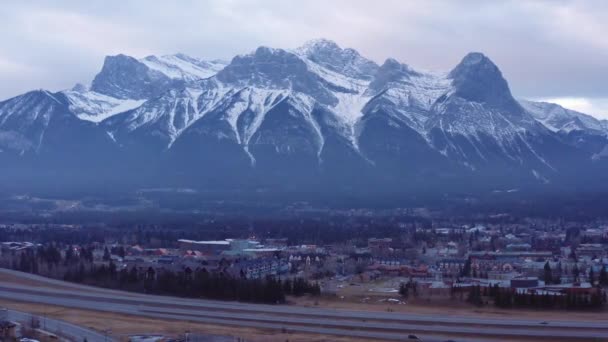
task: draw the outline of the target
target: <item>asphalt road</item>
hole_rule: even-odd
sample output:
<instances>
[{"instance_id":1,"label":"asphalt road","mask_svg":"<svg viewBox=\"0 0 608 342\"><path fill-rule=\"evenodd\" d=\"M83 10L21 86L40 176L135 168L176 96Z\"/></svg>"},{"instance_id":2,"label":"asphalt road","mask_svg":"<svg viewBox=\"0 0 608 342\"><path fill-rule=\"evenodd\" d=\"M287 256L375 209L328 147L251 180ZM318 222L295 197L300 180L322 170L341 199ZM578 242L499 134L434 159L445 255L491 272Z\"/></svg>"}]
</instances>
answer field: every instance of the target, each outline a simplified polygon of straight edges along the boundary
<instances>
[{"instance_id":1,"label":"asphalt road","mask_svg":"<svg viewBox=\"0 0 608 342\"><path fill-rule=\"evenodd\" d=\"M22 312L13 310L7 310L7 319L13 321L19 322L26 325L34 318L38 319L41 328L46 331L50 332L59 336L68 338L74 341L84 341L85 338L89 342L110 342L115 341L111 337L86 328L63 321Z\"/></svg>"},{"instance_id":2,"label":"asphalt road","mask_svg":"<svg viewBox=\"0 0 608 342\"><path fill-rule=\"evenodd\" d=\"M32 287L0 282L0 298L12 299L68 307L119 313L155 318L183 320L213 324L219 324L325 334L391 340L407 340L409 334L415 334L427 341L442 341L446 339L438 336L450 336L451 340L462 341L482 340L492 336L500 336L512 339L529 339L608 341L608 322L549 321L546 325L536 320L489 319L481 317L457 317L445 315L424 315L400 313L352 311L315 308L307 308L292 306L250 304L135 294L112 290L106 290L56 281L47 283L71 288L66 290L47 287ZM468 336L464 340L458 336Z\"/></svg>"}]
</instances>

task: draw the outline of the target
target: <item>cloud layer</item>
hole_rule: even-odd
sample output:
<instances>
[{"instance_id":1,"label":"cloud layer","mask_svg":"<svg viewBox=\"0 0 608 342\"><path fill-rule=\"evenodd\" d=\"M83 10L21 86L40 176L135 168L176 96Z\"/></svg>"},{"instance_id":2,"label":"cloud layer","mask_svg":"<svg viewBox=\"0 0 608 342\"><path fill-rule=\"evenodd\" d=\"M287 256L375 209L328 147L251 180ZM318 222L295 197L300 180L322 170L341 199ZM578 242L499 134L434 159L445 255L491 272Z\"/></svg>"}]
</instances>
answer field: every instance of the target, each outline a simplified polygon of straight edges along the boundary
<instances>
[{"instance_id":1,"label":"cloud layer","mask_svg":"<svg viewBox=\"0 0 608 342\"><path fill-rule=\"evenodd\" d=\"M324 37L335 40L341 45L355 48L365 55L381 63L385 58L392 57L418 68L449 70L469 51L481 51L488 55L502 70L516 96L527 98L582 99L591 115L607 117L608 81L608 2L600 0L580 1L419 1L385 0L372 2L365 0L313 0L299 2L275 0L227 0L156 2L141 0L90 2L65 0L49 2L17 1L0 6L0 30L3 34L0 52L0 100L37 88L58 90L70 87L76 82L88 82L100 68L105 55L123 53L141 57L150 54L167 54L179 52L206 58L226 58L255 49L259 45L293 48L312 38Z\"/></svg>"}]
</instances>

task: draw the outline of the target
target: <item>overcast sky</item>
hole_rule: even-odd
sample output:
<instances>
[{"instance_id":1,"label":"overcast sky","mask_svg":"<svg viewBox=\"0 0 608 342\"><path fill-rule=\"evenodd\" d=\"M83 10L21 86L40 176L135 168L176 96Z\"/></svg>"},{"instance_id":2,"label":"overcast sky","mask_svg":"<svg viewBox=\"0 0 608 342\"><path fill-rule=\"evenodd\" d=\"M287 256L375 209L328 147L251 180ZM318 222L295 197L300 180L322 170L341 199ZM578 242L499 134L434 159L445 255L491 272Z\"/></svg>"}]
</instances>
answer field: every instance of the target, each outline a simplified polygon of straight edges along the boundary
<instances>
[{"instance_id":1,"label":"overcast sky","mask_svg":"<svg viewBox=\"0 0 608 342\"><path fill-rule=\"evenodd\" d=\"M608 119L608 0L573 1L532 1L528 0L500 1L310 0L294 1L276 0L158 1L87 1L75 0L37 1L2 1L0 8L0 99L6 99L32 89L44 88L55 91L68 88L78 82L90 82L103 63L104 56L121 53L142 57L151 54L169 54L180 52L199 57L229 59L236 54L246 53L261 45L285 48L297 47L307 40L322 37L336 41L341 46L354 48L364 55L380 63L390 56L417 68L435 70L450 70L468 51L484 52L500 67L517 97L532 99L548 99L599 117Z\"/></svg>"}]
</instances>

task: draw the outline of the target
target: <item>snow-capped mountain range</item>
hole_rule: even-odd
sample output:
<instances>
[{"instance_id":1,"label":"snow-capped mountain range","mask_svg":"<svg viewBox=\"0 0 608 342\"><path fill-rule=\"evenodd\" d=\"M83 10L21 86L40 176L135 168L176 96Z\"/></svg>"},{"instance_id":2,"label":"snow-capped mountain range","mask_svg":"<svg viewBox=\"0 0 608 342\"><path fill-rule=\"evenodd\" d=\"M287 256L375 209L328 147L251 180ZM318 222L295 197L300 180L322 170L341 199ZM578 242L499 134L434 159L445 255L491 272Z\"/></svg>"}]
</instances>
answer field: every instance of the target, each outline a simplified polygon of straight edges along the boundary
<instances>
[{"instance_id":1,"label":"snow-capped mountain range","mask_svg":"<svg viewBox=\"0 0 608 342\"><path fill-rule=\"evenodd\" d=\"M580 183L578 177L605 175L608 153L608 122L552 104L514 99L498 67L482 53L468 53L453 70L443 73L422 72L391 58L379 65L349 48L344 49L329 40L313 40L294 50L261 47L248 54L236 56L230 62L208 61L180 54L139 59L123 55L106 57L103 67L90 85L54 93L39 89L0 103L0 161L8 165L0 173L12 180L67 182L71 184L112 183L158 185L279 187L305 191L317 185L328 191L365 186L392 191L429 188L482 189Z\"/></svg>"}]
</instances>

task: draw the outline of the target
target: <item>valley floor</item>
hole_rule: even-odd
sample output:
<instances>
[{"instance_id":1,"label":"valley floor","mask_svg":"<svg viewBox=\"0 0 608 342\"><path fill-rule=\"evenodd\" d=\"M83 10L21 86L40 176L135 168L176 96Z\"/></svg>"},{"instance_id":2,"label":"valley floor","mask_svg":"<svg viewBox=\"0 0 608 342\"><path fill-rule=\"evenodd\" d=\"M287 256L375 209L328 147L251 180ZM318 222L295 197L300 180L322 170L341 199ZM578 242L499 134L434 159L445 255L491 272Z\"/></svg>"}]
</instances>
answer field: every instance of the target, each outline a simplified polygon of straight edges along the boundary
<instances>
[{"instance_id":1,"label":"valley floor","mask_svg":"<svg viewBox=\"0 0 608 342\"><path fill-rule=\"evenodd\" d=\"M229 302L200 301L126 293L119 291L99 289L2 270L0 280L0 306L63 320L100 331L111 329L113 338L126 341L131 334L157 334L176 337L189 332L239 337L249 341L350 341L380 340L384 330L371 327L375 324L388 324L388 331L404 331L400 334L389 333L390 340L408 339L407 320L425 316L436 317L442 322L418 321L415 325L414 333L428 341L456 340L461 341L531 341L548 339L554 341L593 341L608 337L608 329L601 313L581 313L543 312L489 309L468 309L456 307L430 306L416 302L405 305L365 304L337 299L322 298L317 300L303 298L291 300L297 305L277 306L258 306ZM498 320L527 325L521 328L537 336L512 336L490 333L503 331ZM247 315L227 324L209 324L210 320L231 314L239 315L248 311ZM455 329L458 333L447 337L428 332L436 329ZM372 334L366 338L346 336L354 331ZM270 317L280 325L269 328L263 323ZM145 311L158 310L162 314L157 317L145 316ZM341 317L329 318L336 313L335 309L347 309ZM114 312L108 312L107 306L110 302L120 309ZM318 315L329 315L320 323L313 323ZM119 310L128 305L134 310L126 314ZM476 323L459 323L459 319L480 320ZM364 318L356 318L357 313L362 314L377 312ZM549 321L549 325L535 325L536 320ZM387 306L395 317L386 319ZM303 319L298 323L288 323L290 319ZM486 324L486 319L497 319L494 323ZM360 325L355 328L345 328L352 323ZM77 305L81 299L87 306L82 307ZM218 305L218 310L210 309L209 305ZM191 310L184 310L191 304ZM54 298L45 297L45 293ZM537 334L546 332L546 336Z\"/></svg>"}]
</instances>

